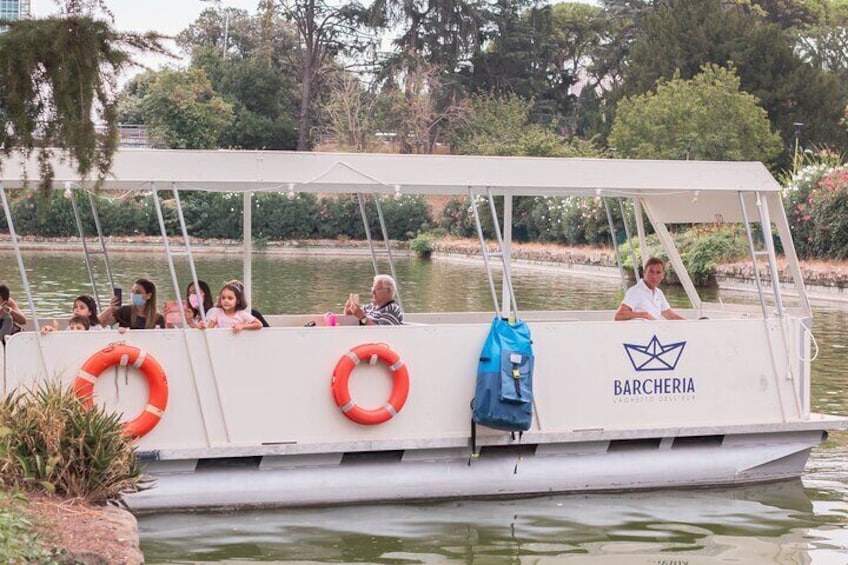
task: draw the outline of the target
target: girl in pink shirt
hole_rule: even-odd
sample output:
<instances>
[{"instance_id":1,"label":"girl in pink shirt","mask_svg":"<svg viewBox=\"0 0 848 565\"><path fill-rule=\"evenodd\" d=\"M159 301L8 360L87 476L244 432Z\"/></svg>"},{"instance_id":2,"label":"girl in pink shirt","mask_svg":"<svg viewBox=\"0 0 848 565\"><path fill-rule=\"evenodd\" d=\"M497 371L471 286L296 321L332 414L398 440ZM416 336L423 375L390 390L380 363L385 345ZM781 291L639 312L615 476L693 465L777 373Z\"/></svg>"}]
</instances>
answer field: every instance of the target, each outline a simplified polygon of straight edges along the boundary
<instances>
[{"instance_id":1,"label":"girl in pink shirt","mask_svg":"<svg viewBox=\"0 0 848 565\"><path fill-rule=\"evenodd\" d=\"M209 310L206 320L208 328L232 328L233 333L238 333L244 329L261 329L262 323L246 311L247 305L243 295L243 287L241 283L236 281L231 281L223 286L219 294L216 306Z\"/></svg>"}]
</instances>

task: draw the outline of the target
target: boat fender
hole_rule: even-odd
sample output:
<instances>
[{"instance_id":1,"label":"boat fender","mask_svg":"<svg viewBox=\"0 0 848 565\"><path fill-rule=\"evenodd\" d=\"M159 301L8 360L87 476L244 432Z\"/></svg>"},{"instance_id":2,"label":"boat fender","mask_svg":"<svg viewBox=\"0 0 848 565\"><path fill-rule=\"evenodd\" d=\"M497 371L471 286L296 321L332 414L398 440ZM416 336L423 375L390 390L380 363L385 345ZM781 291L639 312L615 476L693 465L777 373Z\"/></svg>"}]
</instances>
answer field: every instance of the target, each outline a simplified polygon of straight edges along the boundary
<instances>
[{"instance_id":1,"label":"boat fender","mask_svg":"<svg viewBox=\"0 0 848 565\"><path fill-rule=\"evenodd\" d=\"M385 344L361 344L341 356L334 369L331 381L332 394L336 403L346 417L355 422L364 425L376 425L386 422L398 414L403 407L408 397L410 384L407 366L401 361L400 356ZM349 389L349 378L354 368L360 363L366 361L372 366L381 361L392 372L393 384L392 392L383 406L375 409L364 409L353 402Z\"/></svg>"},{"instance_id":2,"label":"boat fender","mask_svg":"<svg viewBox=\"0 0 848 565\"><path fill-rule=\"evenodd\" d=\"M94 386L98 378L107 368L115 366L131 366L139 370L144 376L148 384L149 392L147 405L139 416L124 424L124 434L132 438L139 438L150 432L158 424L165 412L168 400L168 387L165 373L160 364L144 350L137 347L120 343L110 345L91 356L79 370L74 385L74 393L86 407L93 407Z\"/></svg>"}]
</instances>

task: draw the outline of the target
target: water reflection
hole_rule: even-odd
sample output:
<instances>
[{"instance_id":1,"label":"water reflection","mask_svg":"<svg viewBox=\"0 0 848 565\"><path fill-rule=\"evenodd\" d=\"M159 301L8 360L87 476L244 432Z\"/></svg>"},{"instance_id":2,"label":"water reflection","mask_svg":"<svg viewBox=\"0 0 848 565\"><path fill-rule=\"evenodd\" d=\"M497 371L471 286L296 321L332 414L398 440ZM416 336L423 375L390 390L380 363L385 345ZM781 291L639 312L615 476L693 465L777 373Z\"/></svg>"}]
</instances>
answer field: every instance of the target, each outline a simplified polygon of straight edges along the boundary
<instances>
[{"instance_id":1,"label":"water reflection","mask_svg":"<svg viewBox=\"0 0 848 565\"><path fill-rule=\"evenodd\" d=\"M827 515L816 513L799 480L772 485L731 489L686 490L619 494L568 495L505 501L459 501L420 505L378 505L341 508L229 513L171 514L141 517L145 553L150 563L221 561L233 558L278 562L457 563L525 563L570 562L607 564L620 563L814 563L810 553L828 548L845 549L838 532Z\"/></svg>"}]
</instances>

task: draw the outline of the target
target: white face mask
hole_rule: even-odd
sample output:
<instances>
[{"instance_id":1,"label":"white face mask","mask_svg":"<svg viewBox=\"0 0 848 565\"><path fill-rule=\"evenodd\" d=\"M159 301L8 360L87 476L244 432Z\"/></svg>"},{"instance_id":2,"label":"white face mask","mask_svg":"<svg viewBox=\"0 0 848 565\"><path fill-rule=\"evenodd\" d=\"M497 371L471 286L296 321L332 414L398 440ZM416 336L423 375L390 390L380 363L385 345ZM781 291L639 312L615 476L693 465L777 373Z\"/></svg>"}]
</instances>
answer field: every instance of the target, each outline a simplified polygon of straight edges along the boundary
<instances>
[{"instance_id":1,"label":"white face mask","mask_svg":"<svg viewBox=\"0 0 848 565\"><path fill-rule=\"evenodd\" d=\"M134 294L133 293L132 298L133 305L137 307L141 307L145 305L147 301L148 300L141 295L139 294Z\"/></svg>"}]
</instances>

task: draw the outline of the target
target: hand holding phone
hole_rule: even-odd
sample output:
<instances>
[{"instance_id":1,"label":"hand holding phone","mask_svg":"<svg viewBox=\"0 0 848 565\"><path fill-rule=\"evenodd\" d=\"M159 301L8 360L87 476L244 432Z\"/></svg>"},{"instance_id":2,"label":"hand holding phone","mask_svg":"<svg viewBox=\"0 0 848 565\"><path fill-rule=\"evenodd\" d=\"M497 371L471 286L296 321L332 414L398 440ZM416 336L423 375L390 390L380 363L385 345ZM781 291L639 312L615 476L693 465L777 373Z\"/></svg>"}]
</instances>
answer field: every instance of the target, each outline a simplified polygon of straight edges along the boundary
<instances>
[{"instance_id":1,"label":"hand holding phone","mask_svg":"<svg viewBox=\"0 0 848 565\"><path fill-rule=\"evenodd\" d=\"M122 289L116 286L113 290L113 297L110 304L116 308L121 306L122 302Z\"/></svg>"}]
</instances>

